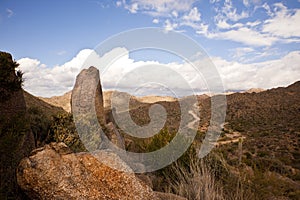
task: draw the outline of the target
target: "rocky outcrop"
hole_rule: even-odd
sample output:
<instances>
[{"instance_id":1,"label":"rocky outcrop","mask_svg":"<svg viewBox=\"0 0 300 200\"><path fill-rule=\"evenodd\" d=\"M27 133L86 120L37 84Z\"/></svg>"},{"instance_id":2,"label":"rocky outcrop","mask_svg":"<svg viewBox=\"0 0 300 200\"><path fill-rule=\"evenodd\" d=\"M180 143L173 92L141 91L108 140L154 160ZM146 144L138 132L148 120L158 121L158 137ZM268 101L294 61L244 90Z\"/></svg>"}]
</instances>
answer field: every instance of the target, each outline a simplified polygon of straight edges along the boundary
<instances>
[{"instance_id":1,"label":"rocky outcrop","mask_svg":"<svg viewBox=\"0 0 300 200\"><path fill-rule=\"evenodd\" d=\"M111 200L115 199L130 200L135 199L152 200L159 199L149 187L138 179L130 169L118 156L111 152L103 150L97 152L93 155L89 153L81 153L75 154L63 143L52 143L41 148L34 150L30 156L22 160L17 171L17 179L19 184L29 197L33 199L107 199ZM123 169L123 172L109 167L101 162L103 160L107 161L111 164Z\"/></svg>"},{"instance_id":2,"label":"rocky outcrop","mask_svg":"<svg viewBox=\"0 0 300 200\"><path fill-rule=\"evenodd\" d=\"M115 126L112 122L110 122L106 125L107 131L108 129L107 133L108 139L115 145L119 148L126 150L125 149L125 143L123 138Z\"/></svg>"},{"instance_id":3,"label":"rocky outcrop","mask_svg":"<svg viewBox=\"0 0 300 200\"><path fill-rule=\"evenodd\" d=\"M87 150L94 151L100 149L105 149L110 148L108 143L108 139L116 146L120 148L125 149L123 138L121 136L115 126L112 122L108 123L106 121L106 115L104 110L103 101L103 97L99 73L99 70L94 67L90 67L87 69L82 70L78 76L77 76L75 85L72 92L72 97L71 101L72 107L72 112L74 119L75 125L79 135Z\"/></svg>"},{"instance_id":4,"label":"rocky outcrop","mask_svg":"<svg viewBox=\"0 0 300 200\"><path fill-rule=\"evenodd\" d=\"M22 73L15 71L18 65L12 58L12 56L8 53L0 52L0 125L0 186L1 184L0 193L0 199L24 199L17 185L15 172L19 162L24 157L29 155L29 154L35 147L34 137L31 130L30 125L26 111L26 106L23 91L21 86L22 84Z\"/></svg>"},{"instance_id":5,"label":"rocky outcrop","mask_svg":"<svg viewBox=\"0 0 300 200\"><path fill-rule=\"evenodd\" d=\"M1 119L11 120L13 118L18 114L24 114L26 110L26 107L23 94L23 91L21 87L22 81L22 73L18 71L18 77L15 71L19 64L13 61L12 56L8 53L4 52L0 52L0 101ZM0 124L1 129L4 124Z\"/></svg>"},{"instance_id":6,"label":"rocky outcrop","mask_svg":"<svg viewBox=\"0 0 300 200\"><path fill-rule=\"evenodd\" d=\"M99 69L98 71L95 67L91 67L87 69L83 69L79 74L76 79L76 82L72 92L71 101L71 105L72 113L81 113L79 114L93 113L96 111L97 116L99 121L101 125L105 125L106 124L103 104L103 97L101 84L100 80ZM90 104L95 103L92 105Z\"/></svg>"},{"instance_id":7,"label":"rocky outcrop","mask_svg":"<svg viewBox=\"0 0 300 200\"><path fill-rule=\"evenodd\" d=\"M60 96L54 96L49 98L43 97L37 97L39 98L47 103L51 105L55 105L54 106L63 108L66 112L71 112L71 105L70 103L72 91L70 91Z\"/></svg>"}]
</instances>

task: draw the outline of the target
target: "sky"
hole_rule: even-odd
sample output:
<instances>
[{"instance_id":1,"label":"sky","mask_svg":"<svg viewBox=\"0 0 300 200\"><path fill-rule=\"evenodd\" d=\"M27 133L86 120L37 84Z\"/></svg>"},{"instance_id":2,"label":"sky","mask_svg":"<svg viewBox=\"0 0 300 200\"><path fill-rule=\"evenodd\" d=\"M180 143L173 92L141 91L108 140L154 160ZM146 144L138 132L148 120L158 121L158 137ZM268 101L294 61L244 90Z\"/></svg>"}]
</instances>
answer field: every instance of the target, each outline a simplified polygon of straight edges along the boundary
<instances>
[{"instance_id":1,"label":"sky","mask_svg":"<svg viewBox=\"0 0 300 200\"><path fill-rule=\"evenodd\" d=\"M83 64L88 57L92 55L96 64L105 54L99 55L95 50L102 43L113 36L128 30L147 27L156 27L168 32L175 32L186 36L200 45L218 71L225 90L244 90L252 88L262 88L267 89L282 86L287 86L300 79L300 0L281 0L275 1L251 0L179 0L77 0L0 0L0 50L10 52L15 60L19 63L25 79L24 88L34 95L48 97L62 94L69 91L73 88L76 75L84 68ZM119 46L107 53L121 52L120 60L114 62L101 81L104 89L117 89L125 92L134 87L137 94L148 94L165 95L163 86L159 83L151 84L144 83L145 91L141 91L134 81L121 81L119 85L114 84L132 70L145 66L155 66L156 71L146 70L156 81L166 79L175 87L179 87L183 96L185 88L180 88L177 80L168 75L168 70L173 70L181 74L196 91L203 89L203 80L195 81L195 73L183 62L181 57L169 55L165 52L160 51L144 50L134 52L123 46ZM168 69L159 71L159 67ZM172 87L169 92L172 93Z\"/></svg>"}]
</instances>

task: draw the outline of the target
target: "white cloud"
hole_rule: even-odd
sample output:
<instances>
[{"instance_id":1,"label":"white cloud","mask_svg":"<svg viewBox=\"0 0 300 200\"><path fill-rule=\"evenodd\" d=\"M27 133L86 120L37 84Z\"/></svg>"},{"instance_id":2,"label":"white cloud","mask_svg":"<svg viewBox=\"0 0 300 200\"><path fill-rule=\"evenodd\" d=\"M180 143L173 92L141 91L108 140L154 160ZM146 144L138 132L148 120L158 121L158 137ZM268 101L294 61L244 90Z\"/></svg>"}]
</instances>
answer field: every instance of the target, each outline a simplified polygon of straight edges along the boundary
<instances>
[{"instance_id":1,"label":"white cloud","mask_svg":"<svg viewBox=\"0 0 300 200\"><path fill-rule=\"evenodd\" d=\"M244 6L248 7L249 5L249 0L243 0L243 2Z\"/></svg>"},{"instance_id":2,"label":"white cloud","mask_svg":"<svg viewBox=\"0 0 300 200\"><path fill-rule=\"evenodd\" d=\"M136 7L135 11L140 11L149 14L153 16L168 16L172 11L181 12L189 11L195 1L193 0L179 0L181 1L175 0L130 0L129 3L125 5L126 10L127 9L131 9L134 4L135 9Z\"/></svg>"},{"instance_id":3,"label":"white cloud","mask_svg":"<svg viewBox=\"0 0 300 200\"><path fill-rule=\"evenodd\" d=\"M239 47L241 48L237 48L233 50L234 52L233 58L238 59L239 59L247 54L248 54L255 51L253 48L245 47Z\"/></svg>"},{"instance_id":4,"label":"white cloud","mask_svg":"<svg viewBox=\"0 0 300 200\"><path fill-rule=\"evenodd\" d=\"M220 29L229 29L240 28L244 27L244 24L240 23L236 23L232 24L227 23L225 20L221 20L217 22L216 26Z\"/></svg>"},{"instance_id":5,"label":"white cloud","mask_svg":"<svg viewBox=\"0 0 300 200\"><path fill-rule=\"evenodd\" d=\"M274 16L274 14L271 9L269 5L266 3L264 3L261 7L265 9L266 10L268 15L270 16Z\"/></svg>"},{"instance_id":6,"label":"white cloud","mask_svg":"<svg viewBox=\"0 0 300 200\"><path fill-rule=\"evenodd\" d=\"M178 12L175 10L174 11L173 9L172 14L176 19L179 15Z\"/></svg>"},{"instance_id":7,"label":"white cloud","mask_svg":"<svg viewBox=\"0 0 300 200\"><path fill-rule=\"evenodd\" d=\"M193 28L196 33L209 39L228 40L252 46L271 46L277 43L296 43L300 42L300 27L298 23L300 20L300 9L289 9L281 3L269 4L260 0L251 1L247 0L240 2L229 0L225 0L222 2L218 0L209 0L215 12L213 19L201 16L201 7L195 7L196 0L132 0L126 1L124 0L118 4L122 5L132 13L140 12L154 17L152 23L165 22L161 25L168 31L173 30L177 30L184 26ZM257 12L261 12L262 10L266 13L267 19L263 17L259 19L255 16Z\"/></svg>"},{"instance_id":8,"label":"white cloud","mask_svg":"<svg viewBox=\"0 0 300 200\"><path fill-rule=\"evenodd\" d=\"M138 8L138 4L136 3L131 4L128 8L128 10L132 13L137 13Z\"/></svg>"},{"instance_id":9,"label":"white cloud","mask_svg":"<svg viewBox=\"0 0 300 200\"><path fill-rule=\"evenodd\" d=\"M159 23L159 19L155 18L155 20L154 18L152 22L155 24L158 24Z\"/></svg>"},{"instance_id":10,"label":"white cloud","mask_svg":"<svg viewBox=\"0 0 300 200\"><path fill-rule=\"evenodd\" d=\"M162 64L156 61L135 61L129 57L129 52L123 48L117 48L100 57L93 50L87 49L81 51L70 61L62 65L50 68L42 64L37 59L23 58L17 61L20 65L20 69L24 72L25 82L25 89L31 93L38 96L48 96L60 95L72 89L74 84L75 78L81 69L91 66L98 67L100 71L102 84L105 89L114 89L135 92L141 86L142 88L145 80L155 80L163 86L179 89L181 92L187 89L178 78L182 78L194 89L205 89L205 76L204 80L199 73L195 73L194 68L190 65L186 63L180 64L176 63ZM258 63L244 64L236 61L232 62L216 57L211 58L218 70L222 79L225 84L225 89L271 88L281 86L286 86L300 79L300 70L299 66L300 60L300 51L295 51L289 53L281 58ZM163 87L149 83L145 89L144 94L155 91L157 95L165 95L165 93L160 93ZM241 55L249 52L253 52L253 48L241 48L236 50L237 54ZM203 63L203 61L195 61L195 63ZM111 59L118 57L116 60Z\"/></svg>"},{"instance_id":11,"label":"white cloud","mask_svg":"<svg viewBox=\"0 0 300 200\"><path fill-rule=\"evenodd\" d=\"M253 27L257 26L261 24L261 21L257 20L253 22L248 22L247 21L246 26Z\"/></svg>"},{"instance_id":12,"label":"white cloud","mask_svg":"<svg viewBox=\"0 0 300 200\"><path fill-rule=\"evenodd\" d=\"M237 8L234 7L231 0L225 0L223 7L220 9L217 8L217 13L218 13L216 17L216 21L221 20L228 20L233 21L235 22L245 18L247 18L249 17L249 13L245 11L243 11L240 13L238 13Z\"/></svg>"},{"instance_id":13,"label":"white cloud","mask_svg":"<svg viewBox=\"0 0 300 200\"><path fill-rule=\"evenodd\" d=\"M175 30L178 26L178 24L177 23L173 23L168 19L167 19L164 24L164 27L166 31L170 31Z\"/></svg>"},{"instance_id":14,"label":"white cloud","mask_svg":"<svg viewBox=\"0 0 300 200\"><path fill-rule=\"evenodd\" d=\"M300 63L300 51L294 51L279 59L275 60L271 60L259 63L243 64L236 62L230 62L220 58L211 58L217 67L225 84L225 89L240 89L259 88L263 88L267 89L282 86L287 86L299 80L300 74L299 61Z\"/></svg>"},{"instance_id":15,"label":"white cloud","mask_svg":"<svg viewBox=\"0 0 300 200\"><path fill-rule=\"evenodd\" d=\"M97 55L91 49L86 49L81 51L70 61L60 66L55 66L51 68L46 66L39 61L35 59L23 58L17 61L20 65L20 69L24 72L24 76L25 80L24 84L24 88L33 94L39 96L48 96L59 95L72 89L74 81L75 76L79 73L80 69L85 68L94 62L89 62L85 63L86 58L90 56L90 61L97 60Z\"/></svg>"},{"instance_id":16,"label":"white cloud","mask_svg":"<svg viewBox=\"0 0 300 200\"><path fill-rule=\"evenodd\" d=\"M230 23L229 25L225 20L219 20L216 24L217 27L221 29L230 29L231 27Z\"/></svg>"},{"instance_id":17,"label":"white cloud","mask_svg":"<svg viewBox=\"0 0 300 200\"><path fill-rule=\"evenodd\" d=\"M263 27L263 31L272 35L281 37L285 38L294 37L300 37L300 28L299 24L300 20L300 9L296 9L290 10L285 6L281 3L276 3L275 6L275 16L270 19L266 20L264 25Z\"/></svg>"},{"instance_id":18,"label":"white cloud","mask_svg":"<svg viewBox=\"0 0 300 200\"><path fill-rule=\"evenodd\" d=\"M268 16L268 18L263 22L259 20L253 21L248 21L241 23L235 23L235 21L245 17L246 19L249 15L244 11L241 12L241 14L237 14L237 10L233 6L231 0L226 0L223 8L216 8L216 12L218 13L215 18L215 24L219 31L213 31L209 30L205 36L209 38L230 40L233 41L252 46L271 46L278 42L283 43L296 43L300 42L300 26L298 25L300 20L300 9L289 9L281 3L276 3L272 5L275 8L272 10L270 6L266 3L260 6L255 6L255 10L258 8L263 8Z\"/></svg>"},{"instance_id":19,"label":"white cloud","mask_svg":"<svg viewBox=\"0 0 300 200\"><path fill-rule=\"evenodd\" d=\"M246 27L243 27L236 30L231 30L223 32L211 33L207 35L209 38L224 39L242 43L247 45L254 46L270 46L270 45L279 40L275 37L270 36L267 34L262 34Z\"/></svg>"},{"instance_id":20,"label":"white cloud","mask_svg":"<svg viewBox=\"0 0 300 200\"><path fill-rule=\"evenodd\" d=\"M184 15L183 18L184 20L189 21L200 21L201 14L199 12L197 8L198 7L194 7L188 14L189 15Z\"/></svg>"},{"instance_id":21,"label":"white cloud","mask_svg":"<svg viewBox=\"0 0 300 200\"><path fill-rule=\"evenodd\" d=\"M121 1L117 1L116 4L117 7L121 7L122 6L122 2Z\"/></svg>"},{"instance_id":22,"label":"white cloud","mask_svg":"<svg viewBox=\"0 0 300 200\"><path fill-rule=\"evenodd\" d=\"M200 24L194 29L196 29L196 33L200 35L205 35L206 37L208 33L208 29L210 27L206 24L202 23Z\"/></svg>"}]
</instances>

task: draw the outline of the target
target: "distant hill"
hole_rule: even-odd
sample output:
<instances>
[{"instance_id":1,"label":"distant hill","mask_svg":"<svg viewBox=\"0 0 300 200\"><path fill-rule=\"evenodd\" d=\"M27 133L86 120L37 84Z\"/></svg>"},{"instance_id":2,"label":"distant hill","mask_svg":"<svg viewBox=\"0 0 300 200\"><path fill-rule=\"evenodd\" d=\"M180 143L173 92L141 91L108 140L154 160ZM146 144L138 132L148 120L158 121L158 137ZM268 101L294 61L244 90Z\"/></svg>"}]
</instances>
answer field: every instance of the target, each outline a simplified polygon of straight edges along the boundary
<instances>
[{"instance_id":1,"label":"distant hill","mask_svg":"<svg viewBox=\"0 0 300 200\"><path fill-rule=\"evenodd\" d=\"M246 180L245 187L257 193L260 199L277 199L287 195L291 199L299 199L300 195L300 153L299 149L300 125L300 81L289 86L271 89L259 92L243 93L234 93L230 95L226 95L227 101L227 110L224 128L219 139L218 144L217 152L221 152L226 168L233 174L237 173ZM200 142L204 136L210 121L210 112L211 98L198 98L200 110L200 125L198 129L198 134L195 140ZM171 131L177 131L181 121L180 116L181 115L178 101L170 102L163 102L157 102L166 108L168 114L167 121L164 126ZM151 121L148 114L149 108L152 104L139 104L139 106L133 106L134 109L130 110L131 118L141 126L146 125ZM226 177L226 171L222 176L224 182L224 186L230 191L233 187L232 182L233 178Z\"/></svg>"},{"instance_id":2,"label":"distant hill","mask_svg":"<svg viewBox=\"0 0 300 200\"><path fill-rule=\"evenodd\" d=\"M47 100L49 99L45 98L36 97L25 91L24 92L24 96L26 104L27 109L37 109L42 112L45 116L50 119L50 117L58 114L59 113L65 112L65 108L64 110L60 105L60 102L64 102L62 101L56 101L58 102L52 101L54 102ZM66 105L66 109L70 105ZM64 97L61 97L61 99L64 99ZM60 99L59 96L58 98Z\"/></svg>"},{"instance_id":3,"label":"distant hill","mask_svg":"<svg viewBox=\"0 0 300 200\"><path fill-rule=\"evenodd\" d=\"M260 88L252 88L243 92L248 93L254 93L252 92L257 93L265 91L264 89Z\"/></svg>"},{"instance_id":4,"label":"distant hill","mask_svg":"<svg viewBox=\"0 0 300 200\"><path fill-rule=\"evenodd\" d=\"M233 180L238 181L244 180L244 187L260 199L276 199L284 197L289 197L286 199L299 199L300 195L300 155L299 151L300 123L300 81L299 81L287 87L281 87L267 90L257 89L253 89L243 92L237 92L226 95L227 103L226 117L224 127L218 142L215 151L221 154L222 162L219 166L225 166L220 178L224 182L223 186L225 190L230 191L236 186ZM122 104L126 98L130 98L129 112L132 120L139 126L145 126L150 123L149 110L150 106L156 103L162 105L167 112L167 120L163 128L173 133L177 133L181 120L180 101L189 101L192 96L188 96L180 99L165 97L152 96L144 97L134 97L127 93L115 91L114 96L114 100L118 103ZM211 107L211 97L207 95L199 95L197 97L200 110L200 124L195 141L201 144L210 123ZM138 152L143 150L144 140L137 139L127 136L121 129L119 130L124 136L126 141L131 141L131 146L128 147L130 151ZM109 114L110 101L113 91L104 92L104 104L106 108L106 113ZM57 100L56 104L62 107L70 98L70 92L63 98L55 97ZM121 115L128 111L124 111L117 113Z\"/></svg>"},{"instance_id":5,"label":"distant hill","mask_svg":"<svg viewBox=\"0 0 300 200\"><path fill-rule=\"evenodd\" d=\"M104 107L106 108L110 107L111 103L110 100L113 93L114 93L115 101L121 104L123 100L127 98L132 98L138 101L145 103L154 103L160 101L167 101L169 102L176 101L176 98L172 97L156 96L148 96L138 97L132 96L129 94L125 92L113 91L103 91L104 101ZM70 105L72 91L70 91L60 96L54 96L49 98L41 97L37 97L40 99L46 102L51 105L63 108L66 112L71 112L71 103Z\"/></svg>"},{"instance_id":6,"label":"distant hill","mask_svg":"<svg viewBox=\"0 0 300 200\"><path fill-rule=\"evenodd\" d=\"M65 111L70 112L71 112L71 107L70 103L71 97L72 92L70 91L61 96L54 96L49 98L39 97L37 97L44 101L52 105L63 108Z\"/></svg>"}]
</instances>

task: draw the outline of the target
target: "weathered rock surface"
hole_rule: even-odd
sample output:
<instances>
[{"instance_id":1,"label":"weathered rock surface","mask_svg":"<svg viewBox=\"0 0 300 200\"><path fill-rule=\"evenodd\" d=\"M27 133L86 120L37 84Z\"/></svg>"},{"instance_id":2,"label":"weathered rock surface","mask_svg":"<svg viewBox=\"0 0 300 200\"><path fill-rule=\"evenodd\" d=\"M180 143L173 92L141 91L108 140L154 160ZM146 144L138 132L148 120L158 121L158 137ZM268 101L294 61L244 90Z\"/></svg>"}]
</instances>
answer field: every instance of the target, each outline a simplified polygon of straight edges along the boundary
<instances>
[{"instance_id":1,"label":"weathered rock surface","mask_svg":"<svg viewBox=\"0 0 300 200\"><path fill-rule=\"evenodd\" d=\"M72 113L78 113L82 114L93 113L96 111L97 116L99 121L101 125L105 125L106 124L103 104L103 96L101 84L100 79L99 70L94 67L90 67L87 69L83 69L76 78L76 82L73 89L71 99Z\"/></svg>"},{"instance_id":2,"label":"weathered rock surface","mask_svg":"<svg viewBox=\"0 0 300 200\"><path fill-rule=\"evenodd\" d=\"M35 149L29 157L23 159L18 167L17 176L18 183L30 198L35 199L122 199L127 200L137 199L150 200L160 199L154 193L151 188L141 182L124 162L116 155L111 152L102 150L97 152L94 156L88 153L83 153L73 154L70 150L64 143L52 143L36 150ZM98 160L104 160L115 166L123 169L123 172L109 167Z\"/></svg>"},{"instance_id":3,"label":"weathered rock surface","mask_svg":"<svg viewBox=\"0 0 300 200\"><path fill-rule=\"evenodd\" d=\"M125 150L124 141L120 134L112 122L107 123L104 110L103 103L103 96L99 74L99 70L94 67L90 67L90 68L82 70L76 79L76 83L72 92L72 98L71 102L72 106L72 112L74 119L75 124L79 135L87 150L92 152L99 149L107 149L111 148L108 139L115 146Z\"/></svg>"},{"instance_id":4,"label":"weathered rock surface","mask_svg":"<svg viewBox=\"0 0 300 200\"><path fill-rule=\"evenodd\" d=\"M125 150L125 144L124 140L119 132L115 126L112 122L109 122L106 126L107 130L108 128L107 135L109 140L118 147Z\"/></svg>"},{"instance_id":5,"label":"weathered rock surface","mask_svg":"<svg viewBox=\"0 0 300 200\"><path fill-rule=\"evenodd\" d=\"M31 130L30 125L26 111L26 106L22 87L22 73L20 72L16 73L16 69L18 65L12 58L12 56L8 53L0 52L0 199L22 199L24 198L19 189L17 184L15 171L21 159L29 154L35 147L34 137Z\"/></svg>"}]
</instances>

